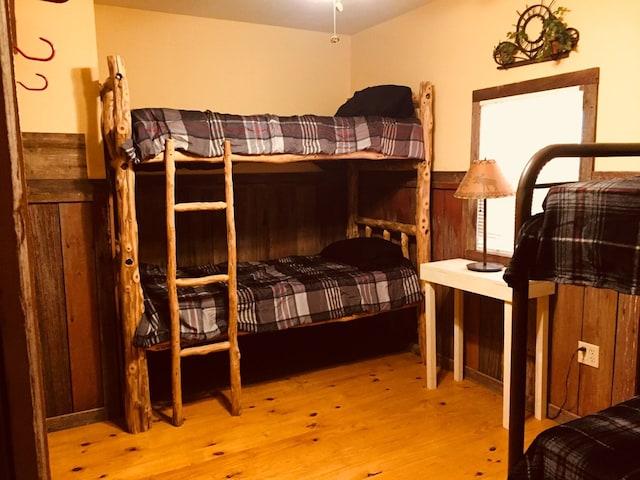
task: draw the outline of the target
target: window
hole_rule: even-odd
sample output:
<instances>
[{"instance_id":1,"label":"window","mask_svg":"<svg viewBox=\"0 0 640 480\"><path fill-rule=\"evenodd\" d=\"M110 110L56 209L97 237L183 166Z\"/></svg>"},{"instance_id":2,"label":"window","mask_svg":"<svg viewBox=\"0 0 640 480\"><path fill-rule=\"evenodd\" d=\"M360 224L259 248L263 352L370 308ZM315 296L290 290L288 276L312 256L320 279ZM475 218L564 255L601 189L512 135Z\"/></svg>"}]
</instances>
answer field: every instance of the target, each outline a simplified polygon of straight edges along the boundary
<instances>
[{"instance_id":1,"label":"window","mask_svg":"<svg viewBox=\"0 0 640 480\"><path fill-rule=\"evenodd\" d=\"M585 71L476 91L473 96L473 119L472 158L491 158L496 160L506 178L516 188L522 170L533 154L546 145L557 143L579 143L595 141L595 107L597 100L598 68ZM487 200L487 250L495 256L508 258L513 252L515 197ZM594 159L566 159L566 161L555 161L545 166L538 182L573 181L590 178ZM477 219L482 218L482 202L471 202L469 213L477 220L471 223L475 228L474 234L467 236L467 257L473 260L482 249L483 233ZM534 197L534 211L540 211L546 190L538 190Z\"/></svg>"}]
</instances>

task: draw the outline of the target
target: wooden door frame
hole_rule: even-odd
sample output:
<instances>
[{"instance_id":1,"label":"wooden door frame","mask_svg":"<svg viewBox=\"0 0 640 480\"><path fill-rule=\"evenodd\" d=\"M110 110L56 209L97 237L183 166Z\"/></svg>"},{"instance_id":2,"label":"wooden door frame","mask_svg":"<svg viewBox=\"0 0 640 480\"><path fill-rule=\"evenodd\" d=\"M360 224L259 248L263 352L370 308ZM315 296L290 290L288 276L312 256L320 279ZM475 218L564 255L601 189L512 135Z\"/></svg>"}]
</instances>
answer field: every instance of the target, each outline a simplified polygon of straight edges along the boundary
<instances>
[{"instance_id":1,"label":"wooden door frame","mask_svg":"<svg viewBox=\"0 0 640 480\"><path fill-rule=\"evenodd\" d=\"M37 326L32 277L26 231L28 227L26 190L13 63L13 52L15 25L12 0L0 0L0 233L0 320L0 355L2 359L0 370L0 417L0 477L18 480L49 479L50 475L46 429L40 348Z\"/></svg>"}]
</instances>

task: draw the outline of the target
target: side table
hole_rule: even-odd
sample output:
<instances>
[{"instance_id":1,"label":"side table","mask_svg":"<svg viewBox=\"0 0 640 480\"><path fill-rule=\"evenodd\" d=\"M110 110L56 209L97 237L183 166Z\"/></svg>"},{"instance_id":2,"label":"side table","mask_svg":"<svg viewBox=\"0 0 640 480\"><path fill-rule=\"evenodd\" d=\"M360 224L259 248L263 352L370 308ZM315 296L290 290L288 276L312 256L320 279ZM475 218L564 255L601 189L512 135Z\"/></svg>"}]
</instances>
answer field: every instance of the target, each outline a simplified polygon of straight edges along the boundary
<instances>
[{"instance_id":1,"label":"side table","mask_svg":"<svg viewBox=\"0 0 640 480\"><path fill-rule=\"evenodd\" d=\"M465 267L472 260L458 258L454 259L420 264L420 279L426 282L426 296L425 300L426 316L426 376L427 388L434 390L437 386L436 350L436 321L435 284L454 288L454 380L459 381L463 379L464 360L463 356L464 346L463 292L469 292L504 301L504 345L503 368L503 426L508 429L509 421L509 401L511 357L512 305L512 290L503 279L503 271L495 272L478 272L469 270ZM534 411L535 418L540 420L546 417L547 379L549 300L549 296L555 294L555 283L548 281L537 281L531 280L529 286L529 298L537 300L536 317L535 392Z\"/></svg>"}]
</instances>

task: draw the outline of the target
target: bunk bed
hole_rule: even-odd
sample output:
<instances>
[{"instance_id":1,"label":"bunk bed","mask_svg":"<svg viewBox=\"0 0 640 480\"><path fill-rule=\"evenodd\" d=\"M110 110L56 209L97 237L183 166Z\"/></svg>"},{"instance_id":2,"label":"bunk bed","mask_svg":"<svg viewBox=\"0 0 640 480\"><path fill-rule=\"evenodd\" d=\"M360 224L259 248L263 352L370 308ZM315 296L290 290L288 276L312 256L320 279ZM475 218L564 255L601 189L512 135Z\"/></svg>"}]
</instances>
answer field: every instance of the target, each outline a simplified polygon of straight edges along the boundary
<instances>
[{"instance_id":1,"label":"bunk bed","mask_svg":"<svg viewBox=\"0 0 640 480\"><path fill-rule=\"evenodd\" d=\"M359 92L336 112L336 117L255 115L245 116L164 109L131 109L126 71L121 57L109 56L109 75L102 88L102 130L113 185L112 206L113 255L117 275L116 286L118 309L123 331L125 416L128 432L135 433L150 429L152 416L146 355L147 349L172 349L173 424L182 424L180 357L228 350L231 367L231 414L241 414L238 335L329 322L349 320L401 308L417 308L419 341L424 362L424 314L422 291L414 266L430 260L430 184L433 125L433 86L425 81L410 100L415 119L367 113L366 96L356 99ZM237 262L233 196L233 166L244 163L275 164L307 162L347 162L347 212L346 239L327 246L316 255L287 257L260 262ZM415 223L408 224L358 215L358 173L362 169L408 169L416 173L416 202ZM137 170L154 165L163 166L166 175L167 245L167 267L141 265L139 259L135 182ZM228 259L224 264L181 268L175 260L175 214L181 211L208 210L226 210ZM200 168L205 164L224 168L225 200L181 205L174 200L176 165ZM264 291L246 293L247 282L271 276L293 278L295 286L282 287L269 283ZM285 289L291 298L279 303L280 312L256 313L258 303L273 304L275 292ZM343 304L351 295L332 282L339 276L347 278L348 290L365 292L365 299L356 301L359 305ZM292 270L297 266L313 273L311 293L300 294L301 282ZM221 295L218 300L199 301L201 291L210 287ZM307 313L311 303L321 304L321 314ZM314 293L328 283L333 293ZM168 310L169 320L160 319L163 310ZM303 138L306 131L315 132L312 139ZM397 143L391 137L397 135L405 138ZM306 296L303 308L299 305L301 296ZM302 315L289 314L298 307ZM281 320L273 318L284 311ZM204 323L207 327L192 333ZM189 324L188 316L197 319Z\"/></svg>"},{"instance_id":2,"label":"bunk bed","mask_svg":"<svg viewBox=\"0 0 640 480\"><path fill-rule=\"evenodd\" d=\"M524 422L525 418L528 293L528 279L546 279L560 283L599 287L634 295L639 293L640 272L637 246L640 229L640 176L553 185L535 185L539 173L550 160L571 157L592 158L599 157L640 157L640 143L551 144L535 154L522 172L516 195L516 248L504 275L505 280L513 289L513 315L508 468L511 479L566 478L579 479L638 478L640 465L635 454L640 446L640 418L637 397L597 413L580 418L541 433L524 455ZM533 189L551 187L545 199L543 212L531 215Z\"/></svg>"}]
</instances>

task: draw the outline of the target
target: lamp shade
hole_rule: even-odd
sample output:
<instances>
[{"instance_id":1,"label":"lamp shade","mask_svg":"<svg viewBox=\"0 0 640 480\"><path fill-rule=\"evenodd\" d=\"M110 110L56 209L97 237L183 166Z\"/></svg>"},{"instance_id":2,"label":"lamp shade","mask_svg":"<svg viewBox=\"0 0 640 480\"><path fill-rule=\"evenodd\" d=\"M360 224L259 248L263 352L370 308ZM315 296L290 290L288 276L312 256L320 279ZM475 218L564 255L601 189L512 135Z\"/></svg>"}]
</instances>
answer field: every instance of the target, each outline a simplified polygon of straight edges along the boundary
<instances>
[{"instance_id":1,"label":"lamp shade","mask_svg":"<svg viewBox=\"0 0 640 480\"><path fill-rule=\"evenodd\" d=\"M483 199L498 198L512 195L516 192L505 178L499 168L495 160L489 159L474 160L469 169L463 178L454 194L455 197L465 199Z\"/></svg>"}]
</instances>

